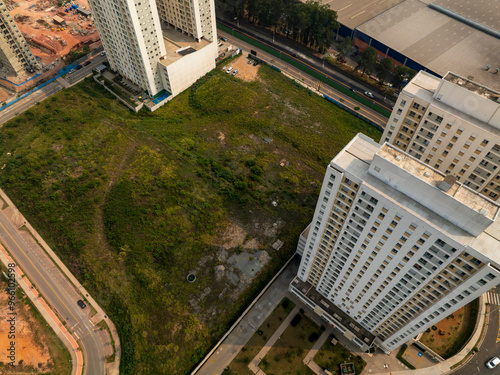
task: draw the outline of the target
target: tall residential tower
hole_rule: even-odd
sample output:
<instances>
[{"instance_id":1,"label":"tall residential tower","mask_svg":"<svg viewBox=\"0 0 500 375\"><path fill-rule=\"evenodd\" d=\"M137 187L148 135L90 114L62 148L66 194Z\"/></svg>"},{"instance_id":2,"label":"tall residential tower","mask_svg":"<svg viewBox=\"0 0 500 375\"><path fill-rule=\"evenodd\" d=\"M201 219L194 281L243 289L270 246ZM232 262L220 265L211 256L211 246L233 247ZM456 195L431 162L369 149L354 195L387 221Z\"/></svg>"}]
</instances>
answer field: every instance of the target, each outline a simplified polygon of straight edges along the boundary
<instances>
[{"instance_id":1,"label":"tall residential tower","mask_svg":"<svg viewBox=\"0 0 500 375\"><path fill-rule=\"evenodd\" d=\"M406 86L399 96L380 142L389 142L416 158L446 174L450 174L472 189L495 201L500 200L500 93L450 72L441 79L425 72L419 72Z\"/></svg>"},{"instance_id":2,"label":"tall residential tower","mask_svg":"<svg viewBox=\"0 0 500 375\"><path fill-rule=\"evenodd\" d=\"M339 330L356 345L365 350L374 345L387 352L391 351L498 284L500 273L500 222L498 215L500 206L457 181L455 177L445 174L387 143L380 145L360 133L332 160L327 169L313 220L301 243L303 255L297 277L290 285L291 291L326 321Z\"/></svg>"},{"instance_id":3,"label":"tall residential tower","mask_svg":"<svg viewBox=\"0 0 500 375\"><path fill-rule=\"evenodd\" d=\"M37 61L24 37L19 30L8 10L3 0L0 0L0 75L12 75L17 76L26 71L32 71L38 67Z\"/></svg>"},{"instance_id":4,"label":"tall residential tower","mask_svg":"<svg viewBox=\"0 0 500 375\"><path fill-rule=\"evenodd\" d=\"M149 95L154 96L163 92L175 96L191 85L199 78L214 68L217 54L214 1L184 0L88 0L112 69L117 71L125 77L147 91Z\"/></svg>"}]
</instances>

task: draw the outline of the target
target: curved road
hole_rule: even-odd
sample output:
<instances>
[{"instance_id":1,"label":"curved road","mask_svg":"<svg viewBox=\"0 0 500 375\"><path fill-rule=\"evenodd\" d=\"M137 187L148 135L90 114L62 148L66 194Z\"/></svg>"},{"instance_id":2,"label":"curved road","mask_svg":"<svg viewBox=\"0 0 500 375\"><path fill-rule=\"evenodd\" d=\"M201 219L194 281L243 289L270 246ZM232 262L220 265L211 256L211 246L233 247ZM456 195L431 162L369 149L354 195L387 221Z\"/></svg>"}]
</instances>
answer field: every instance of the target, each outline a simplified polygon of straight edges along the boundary
<instances>
[{"instance_id":1,"label":"curved road","mask_svg":"<svg viewBox=\"0 0 500 375\"><path fill-rule=\"evenodd\" d=\"M483 341L479 348L479 352L475 354L473 358L463 367L454 372L453 375L470 375L483 374L500 375L500 366L494 369L490 369L486 368L485 363L493 357L500 357L500 334L499 330L500 308L500 288L498 285L496 288L488 292L490 301L492 301L489 307L487 332Z\"/></svg>"},{"instance_id":2,"label":"curved road","mask_svg":"<svg viewBox=\"0 0 500 375\"><path fill-rule=\"evenodd\" d=\"M32 238L20 234L17 228L13 226L4 213L0 210L0 237L5 246L15 260L17 265L21 267L25 273L51 306L59 315L61 319L67 321L67 328L79 338L84 357L85 373L89 375L105 375L105 359L104 355L105 343L101 340L100 329L90 321L90 308L80 309L76 303L82 297L78 294L73 286L56 266L46 253Z\"/></svg>"}]
</instances>

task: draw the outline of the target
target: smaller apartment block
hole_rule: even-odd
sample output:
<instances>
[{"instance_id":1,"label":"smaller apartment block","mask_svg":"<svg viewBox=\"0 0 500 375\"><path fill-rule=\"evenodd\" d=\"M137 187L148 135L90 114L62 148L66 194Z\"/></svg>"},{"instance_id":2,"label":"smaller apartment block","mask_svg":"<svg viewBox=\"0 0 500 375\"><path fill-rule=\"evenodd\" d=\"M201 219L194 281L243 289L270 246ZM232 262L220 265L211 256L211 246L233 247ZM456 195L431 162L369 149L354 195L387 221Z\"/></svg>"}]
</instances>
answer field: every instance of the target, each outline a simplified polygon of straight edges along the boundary
<instances>
[{"instance_id":1,"label":"smaller apartment block","mask_svg":"<svg viewBox=\"0 0 500 375\"><path fill-rule=\"evenodd\" d=\"M168 0L144 0L140 1L124 0L88 0L91 7L100 36L106 51L111 68L143 89L152 97L172 97L180 93L202 76L214 68L217 51L214 4L212 0L201 1L195 0L178 1Z\"/></svg>"},{"instance_id":2,"label":"smaller apartment block","mask_svg":"<svg viewBox=\"0 0 500 375\"><path fill-rule=\"evenodd\" d=\"M32 71L38 67L37 61L24 37L19 30L8 10L3 0L0 0L0 75L17 76L27 71Z\"/></svg>"},{"instance_id":3,"label":"smaller apartment block","mask_svg":"<svg viewBox=\"0 0 500 375\"><path fill-rule=\"evenodd\" d=\"M399 97L380 141L395 145L409 154L444 173L454 176L461 182L490 199L497 201L500 197L500 93L449 72L442 80L425 72L420 72L406 85Z\"/></svg>"},{"instance_id":4,"label":"smaller apartment block","mask_svg":"<svg viewBox=\"0 0 500 375\"><path fill-rule=\"evenodd\" d=\"M500 273L500 221L498 217L500 206L460 182L387 143L380 145L360 133L332 160L327 169L312 223L299 244L303 254L297 277L290 285L290 290L328 323L339 330L356 345L365 350L375 345L388 353L418 334L498 284Z\"/></svg>"}]
</instances>

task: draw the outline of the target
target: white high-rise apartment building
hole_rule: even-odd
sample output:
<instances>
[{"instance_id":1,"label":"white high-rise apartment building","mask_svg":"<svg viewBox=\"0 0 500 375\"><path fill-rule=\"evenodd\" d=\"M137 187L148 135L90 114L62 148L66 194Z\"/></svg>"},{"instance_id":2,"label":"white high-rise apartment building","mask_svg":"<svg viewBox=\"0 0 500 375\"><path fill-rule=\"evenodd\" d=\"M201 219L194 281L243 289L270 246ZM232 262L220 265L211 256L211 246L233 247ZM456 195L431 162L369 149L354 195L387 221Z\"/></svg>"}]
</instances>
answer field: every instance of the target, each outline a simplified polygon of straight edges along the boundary
<instances>
[{"instance_id":1,"label":"white high-rise apartment building","mask_svg":"<svg viewBox=\"0 0 500 375\"><path fill-rule=\"evenodd\" d=\"M339 330L356 345L365 350L374 345L388 353L498 284L500 273L500 232L499 205L423 162L387 143L381 145L359 133L331 162L327 169L313 220L301 244L303 255L298 274L289 289L326 321Z\"/></svg>"},{"instance_id":2,"label":"white high-rise apartment building","mask_svg":"<svg viewBox=\"0 0 500 375\"><path fill-rule=\"evenodd\" d=\"M38 68L38 63L23 35L22 35L9 12L3 0L0 0L0 75L12 75L17 76L26 71L32 71Z\"/></svg>"},{"instance_id":3,"label":"white high-rise apartment building","mask_svg":"<svg viewBox=\"0 0 500 375\"><path fill-rule=\"evenodd\" d=\"M406 86L400 94L380 142L389 142L440 171L453 176L472 189L495 201L500 198L500 94L469 79L450 73L441 79L424 72L419 72ZM492 79L499 79L496 74L492 74Z\"/></svg>"},{"instance_id":4,"label":"white high-rise apartment building","mask_svg":"<svg viewBox=\"0 0 500 375\"><path fill-rule=\"evenodd\" d=\"M118 72L147 91L149 95L154 96L165 91L174 96L180 93L202 76L214 68L217 55L216 30L214 0L200 1L196 0L88 0L112 69Z\"/></svg>"}]
</instances>

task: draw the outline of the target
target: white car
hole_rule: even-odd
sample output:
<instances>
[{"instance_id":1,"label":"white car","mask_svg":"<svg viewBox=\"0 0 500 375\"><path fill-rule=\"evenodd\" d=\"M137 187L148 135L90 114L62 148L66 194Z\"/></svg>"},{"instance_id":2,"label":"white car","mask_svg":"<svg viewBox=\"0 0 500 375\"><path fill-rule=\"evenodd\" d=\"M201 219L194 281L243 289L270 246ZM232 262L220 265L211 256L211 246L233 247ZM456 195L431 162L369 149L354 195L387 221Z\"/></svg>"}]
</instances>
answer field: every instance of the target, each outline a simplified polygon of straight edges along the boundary
<instances>
[{"instance_id":1,"label":"white car","mask_svg":"<svg viewBox=\"0 0 500 375\"><path fill-rule=\"evenodd\" d=\"M232 73L233 77L234 76L238 73L238 70L234 70Z\"/></svg>"},{"instance_id":2,"label":"white car","mask_svg":"<svg viewBox=\"0 0 500 375\"><path fill-rule=\"evenodd\" d=\"M227 74L228 72L228 74L232 72L233 68L231 67L229 67L226 72Z\"/></svg>"},{"instance_id":3,"label":"white car","mask_svg":"<svg viewBox=\"0 0 500 375\"><path fill-rule=\"evenodd\" d=\"M500 359L497 357L495 357L491 359L486 363L486 367L490 369L491 369L495 368L499 363L500 365Z\"/></svg>"},{"instance_id":4,"label":"white car","mask_svg":"<svg viewBox=\"0 0 500 375\"><path fill-rule=\"evenodd\" d=\"M367 97L374 98L374 97L373 93L369 92L370 91L365 91L364 93Z\"/></svg>"}]
</instances>

